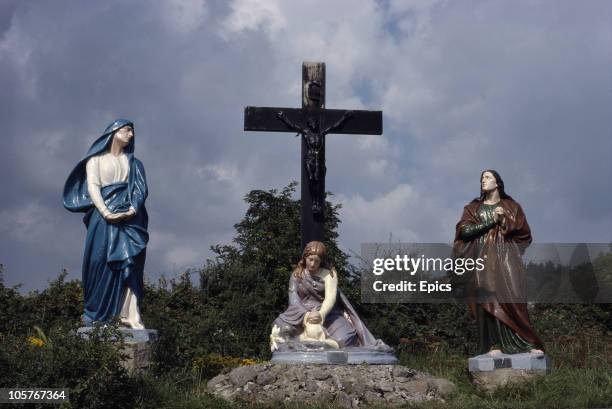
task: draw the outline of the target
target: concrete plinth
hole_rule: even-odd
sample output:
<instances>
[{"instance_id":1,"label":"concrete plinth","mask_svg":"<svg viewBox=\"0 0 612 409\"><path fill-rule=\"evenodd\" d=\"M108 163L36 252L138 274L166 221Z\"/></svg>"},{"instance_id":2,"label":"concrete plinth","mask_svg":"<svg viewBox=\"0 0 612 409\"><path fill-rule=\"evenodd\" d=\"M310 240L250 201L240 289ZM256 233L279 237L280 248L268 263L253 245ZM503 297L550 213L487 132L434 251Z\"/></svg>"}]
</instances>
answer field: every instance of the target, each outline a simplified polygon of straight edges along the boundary
<instances>
[{"instance_id":1,"label":"concrete plinth","mask_svg":"<svg viewBox=\"0 0 612 409\"><path fill-rule=\"evenodd\" d=\"M533 370L547 371L550 366L550 360L546 355L542 354L521 353L516 354L480 355L468 359L468 368L470 372L483 371L491 371L504 368L510 369Z\"/></svg>"},{"instance_id":2,"label":"concrete plinth","mask_svg":"<svg viewBox=\"0 0 612 409\"><path fill-rule=\"evenodd\" d=\"M339 365L349 364L354 365L363 364L390 365L397 364L398 360L392 352L354 348L347 348L342 350L310 351L289 351L283 352L277 351L272 354L271 362L276 363L307 364L316 364Z\"/></svg>"},{"instance_id":3,"label":"concrete plinth","mask_svg":"<svg viewBox=\"0 0 612 409\"><path fill-rule=\"evenodd\" d=\"M517 354L480 355L468 359L468 368L473 384L482 390L491 392L498 387L512 383L523 382L545 374L551 368L550 360L546 355L542 354L521 353Z\"/></svg>"},{"instance_id":4,"label":"concrete plinth","mask_svg":"<svg viewBox=\"0 0 612 409\"><path fill-rule=\"evenodd\" d=\"M152 361L153 348L154 344L158 338L157 330L149 329L144 329L140 330L127 328L119 328L119 330L124 336L124 342L125 346L121 352L128 356L122 361L122 365L126 370L140 372L145 371L150 365ZM94 329L91 327L81 327L76 332L81 336L87 338L89 333Z\"/></svg>"}]
</instances>

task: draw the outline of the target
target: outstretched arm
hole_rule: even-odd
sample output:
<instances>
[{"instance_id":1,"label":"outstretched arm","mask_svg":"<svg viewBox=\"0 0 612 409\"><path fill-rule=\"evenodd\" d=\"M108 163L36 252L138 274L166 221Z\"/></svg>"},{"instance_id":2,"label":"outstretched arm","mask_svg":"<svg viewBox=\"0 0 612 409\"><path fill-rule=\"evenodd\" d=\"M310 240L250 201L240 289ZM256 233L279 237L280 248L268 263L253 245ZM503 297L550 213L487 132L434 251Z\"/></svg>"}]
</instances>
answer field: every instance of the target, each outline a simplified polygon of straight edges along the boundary
<instances>
[{"instance_id":1,"label":"outstretched arm","mask_svg":"<svg viewBox=\"0 0 612 409\"><path fill-rule=\"evenodd\" d=\"M323 131L322 134L325 135L338 129L342 126L343 126L346 121L352 117L353 117L353 111L348 110L350 111L345 111L345 112L341 118L335 123Z\"/></svg>"},{"instance_id":2,"label":"outstretched arm","mask_svg":"<svg viewBox=\"0 0 612 409\"><path fill-rule=\"evenodd\" d=\"M337 295L337 272L332 268L324 278L325 288L325 296L320 309L319 312L320 313L322 322L325 322L325 318L332 309L335 304Z\"/></svg>"},{"instance_id":3,"label":"outstretched arm","mask_svg":"<svg viewBox=\"0 0 612 409\"><path fill-rule=\"evenodd\" d=\"M276 116L291 129L299 133L304 133L304 130L300 127L292 122L286 117L282 111L279 111Z\"/></svg>"},{"instance_id":4,"label":"outstretched arm","mask_svg":"<svg viewBox=\"0 0 612 409\"><path fill-rule=\"evenodd\" d=\"M310 323L315 324L324 323L327 316L334 306L336 302L337 294L337 272L332 267L332 270L327 270L326 274L322 276L325 286L325 294L324 299L318 311L314 310L307 313L304 318L304 324Z\"/></svg>"}]
</instances>

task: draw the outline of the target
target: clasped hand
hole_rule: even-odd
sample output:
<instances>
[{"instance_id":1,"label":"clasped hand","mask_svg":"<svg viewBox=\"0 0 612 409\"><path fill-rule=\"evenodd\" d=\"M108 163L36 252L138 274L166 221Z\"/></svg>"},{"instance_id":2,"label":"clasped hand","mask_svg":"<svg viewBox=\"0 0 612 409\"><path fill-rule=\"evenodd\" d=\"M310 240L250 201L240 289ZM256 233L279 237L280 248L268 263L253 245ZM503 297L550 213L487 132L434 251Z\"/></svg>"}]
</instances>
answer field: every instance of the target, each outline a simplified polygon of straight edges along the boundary
<instances>
[{"instance_id":1,"label":"clasped hand","mask_svg":"<svg viewBox=\"0 0 612 409\"><path fill-rule=\"evenodd\" d=\"M131 218L135 215L135 210L131 208L129 210L125 212L113 213L110 214L105 217L106 221L113 224L118 223L122 221L127 220Z\"/></svg>"}]
</instances>

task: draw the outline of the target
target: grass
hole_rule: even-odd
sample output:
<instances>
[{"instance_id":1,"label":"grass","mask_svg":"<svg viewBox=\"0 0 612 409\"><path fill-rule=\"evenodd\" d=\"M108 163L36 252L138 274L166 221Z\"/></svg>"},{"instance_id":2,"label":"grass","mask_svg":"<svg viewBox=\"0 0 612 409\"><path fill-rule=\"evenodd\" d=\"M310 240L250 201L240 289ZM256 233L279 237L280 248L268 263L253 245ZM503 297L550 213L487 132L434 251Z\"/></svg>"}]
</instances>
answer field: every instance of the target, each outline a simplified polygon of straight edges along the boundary
<instances>
[{"instance_id":1,"label":"grass","mask_svg":"<svg viewBox=\"0 0 612 409\"><path fill-rule=\"evenodd\" d=\"M546 352L552 362L552 370L545 376L521 384L498 388L492 395L477 391L469 381L466 357L446 351L439 351L435 354L428 353L400 354L400 364L437 376L449 379L458 386L458 392L447 402L430 402L406 407L430 409L473 408L538 408L602 408L612 406L612 340L608 337L586 331L579 336L560 336L549 344Z\"/></svg>"},{"instance_id":2,"label":"grass","mask_svg":"<svg viewBox=\"0 0 612 409\"><path fill-rule=\"evenodd\" d=\"M547 354L551 357L553 368L549 374L521 384L498 388L494 393L489 394L477 391L469 381L467 369L467 357L446 350L407 352L401 352L399 358L402 365L451 380L458 386L457 392L445 402L435 401L404 405L403 408L434 409L451 409L455 408L476 409L494 408L498 409L528 409L603 408L612 406L612 342L609 337L602 336L594 337L587 332L577 337L560 338L548 344ZM149 379L148 398L143 400L142 409L149 407L187 409L206 408L235 409L239 408L262 409L283 407L289 409L330 409L340 407L334 404L307 405L294 403L258 404L243 402L229 403L205 393L206 381L186 373L162 379ZM154 400L154 405L145 404Z\"/></svg>"},{"instance_id":3,"label":"grass","mask_svg":"<svg viewBox=\"0 0 612 409\"><path fill-rule=\"evenodd\" d=\"M500 409L527 409L602 408L609 407L612 403L612 374L610 370L596 369L560 369L552 372L548 375L531 382L500 388L492 394L478 393L464 377L460 379L448 377L459 385L458 392L446 402L430 401L418 404L406 404L402 408L427 409L452 409L456 408L475 409L495 408ZM230 403L206 394L178 390L170 385L157 384L159 400L152 406L142 404L142 408L155 407L160 408L195 409L204 408L235 409L239 408L264 409L281 407L289 409L334 409L340 407L334 404L307 405L294 403L258 404L244 402Z\"/></svg>"}]
</instances>

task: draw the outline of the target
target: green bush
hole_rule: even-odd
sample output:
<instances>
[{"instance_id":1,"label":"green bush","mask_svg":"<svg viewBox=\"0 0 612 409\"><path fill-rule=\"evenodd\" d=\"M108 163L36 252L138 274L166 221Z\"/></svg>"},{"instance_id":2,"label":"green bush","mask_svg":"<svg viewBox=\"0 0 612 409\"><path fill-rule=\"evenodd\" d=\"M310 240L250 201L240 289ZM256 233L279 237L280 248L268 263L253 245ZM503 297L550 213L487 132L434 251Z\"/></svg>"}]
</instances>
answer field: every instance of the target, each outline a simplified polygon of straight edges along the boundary
<instances>
[{"instance_id":1,"label":"green bush","mask_svg":"<svg viewBox=\"0 0 612 409\"><path fill-rule=\"evenodd\" d=\"M295 183L280 190L252 191L245 198L248 208L245 218L235 225L236 234L232 244L213 246L215 257L199 270L188 271L177 278L147 284L142 313L146 325L159 331L153 371L145 376L127 373L120 365L120 350L114 329L101 330L87 340L75 335L82 309L82 289L79 280L67 281L65 271L44 290L22 295L17 288L6 288L0 276L0 387L34 386L71 388L71 407L86 408L116 407L161 408L236 407L204 394L207 379L248 359L265 360L269 358L268 339L271 323L287 306L287 285L293 266L300 257L299 219L301 203L293 198ZM481 397L468 382L465 359L476 352L476 326L466 305L440 304L361 304L359 272L348 263L348 257L337 246L338 206L327 202L325 236L330 256L339 273L340 286L374 335L397 348L402 364L448 378L459 384L459 395L447 404L429 403L425 407L539 407L548 402L555 407L589 407L610 405L610 369L612 365L612 304L538 304L531 307L531 317L552 359L555 372L538 383L500 391L493 397ZM572 385L572 400L562 401L563 389Z\"/></svg>"},{"instance_id":2,"label":"green bush","mask_svg":"<svg viewBox=\"0 0 612 409\"><path fill-rule=\"evenodd\" d=\"M19 293L19 286L11 288L4 286L2 266L0 264L0 312L0 333L27 334L35 325L46 331L57 325L76 325L80 322L80 318L83 308L82 286L79 280L66 281L67 271L62 271L55 280L50 283L48 288L41 292L33 291L24 296Z\"/></svg>"},{"instance_id":3,"label":"green bush","mask_svg":"<svg viewBox=\"0 0 612 409\"><path fill-rule=\"evenodd\" d=\"M40 330L33 332L28 336L0 333L0 365L3 369L0 373L0 387L8 388L20 387L24 388L33 387L68 388L70 395L70 408L132 408L139 394L138 381L130 377L121 364L121 334L113 327L95 328L86 339L76 334L75 327L55 327L46 335Z\"/></svg>"}]
</instances>

